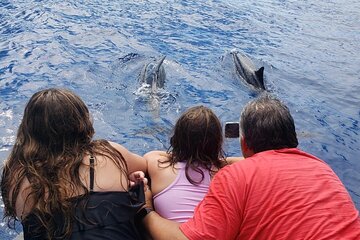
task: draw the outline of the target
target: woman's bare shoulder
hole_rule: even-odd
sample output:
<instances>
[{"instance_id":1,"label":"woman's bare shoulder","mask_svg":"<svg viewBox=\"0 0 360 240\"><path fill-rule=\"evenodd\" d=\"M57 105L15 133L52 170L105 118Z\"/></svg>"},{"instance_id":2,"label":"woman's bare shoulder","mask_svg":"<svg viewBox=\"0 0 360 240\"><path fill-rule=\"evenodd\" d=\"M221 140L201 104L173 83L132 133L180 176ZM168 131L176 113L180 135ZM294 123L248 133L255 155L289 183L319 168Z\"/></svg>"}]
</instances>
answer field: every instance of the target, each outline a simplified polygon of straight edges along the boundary
<instances>
[{"instance_id":1,"label":"woman's bare shoulder","mask_svg":"<svg viewBox=\"0 0 360 240\"><path fill-rule=\"evenodd\" d=\"M26 178L25 176L20 185L19 193L16 200L16 214L19 219L22 219L28 215L31 211L35 203L34 199L31 198L31 185L27 177Z\"/></svg>"}]
</instances>

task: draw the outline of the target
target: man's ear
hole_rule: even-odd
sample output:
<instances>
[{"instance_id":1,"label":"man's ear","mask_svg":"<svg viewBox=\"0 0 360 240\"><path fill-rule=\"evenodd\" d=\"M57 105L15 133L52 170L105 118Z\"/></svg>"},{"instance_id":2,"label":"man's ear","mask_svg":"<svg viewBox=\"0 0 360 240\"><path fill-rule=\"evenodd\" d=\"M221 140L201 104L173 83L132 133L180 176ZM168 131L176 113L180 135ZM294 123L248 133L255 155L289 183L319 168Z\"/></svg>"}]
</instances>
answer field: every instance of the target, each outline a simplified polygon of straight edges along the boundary
<instances>
[{"instance_id":1,"label":"man's ear","mask_svg":"<svg viewBox=\"0 0 360 240\"><path fill-rule=\"evenodd\" d=\"M244 157L244 158L249 157L253 155L254 155L254 154L253 150L249 148L246 142L246 140L244 136L242 134L240 137L240 142L242 153Z\"/></svg>"},{"instance_id":2,"label":"man's ear","mask_svg":"<svg viewBox=\"0 0 360 240\"><path fill-rule=\"evenodd\" d=\"M244 152L245 152L247 148L247 143L246 145L245 139L243 135L240 135L240 142L241 150L244 156Z\"/></svg>"}]
</instances>

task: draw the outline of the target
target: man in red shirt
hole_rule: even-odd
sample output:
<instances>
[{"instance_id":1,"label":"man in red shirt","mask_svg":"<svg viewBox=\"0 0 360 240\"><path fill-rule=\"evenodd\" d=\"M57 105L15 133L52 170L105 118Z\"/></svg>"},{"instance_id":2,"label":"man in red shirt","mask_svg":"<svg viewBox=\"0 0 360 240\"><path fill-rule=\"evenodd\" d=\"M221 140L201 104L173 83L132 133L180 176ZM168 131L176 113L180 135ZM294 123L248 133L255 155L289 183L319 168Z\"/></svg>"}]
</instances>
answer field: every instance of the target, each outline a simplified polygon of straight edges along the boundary
<instances>
[{"instance_id":1,"label":"man in red shirt","mask_svg":"<svg viewBox=\"0 0 360 240\"><path fill-rule=\"evenodd\" d=\"M205 197L195 210L193 218L181 225L162 218L152 210L151 200L147 201L147 207L144 216L143 222L154 239L292 239L360 239L360 222L359 213L345 188L337 176L325 162L296 148L298 144L294 122L287 107L278 100L268 95L264 95L246 105L241 115L240 136L241 148L245 159L221 169L215 176L211 183L210 189ZM148 190L146 199L151 199Z\"/></svg>"}]
</instances>

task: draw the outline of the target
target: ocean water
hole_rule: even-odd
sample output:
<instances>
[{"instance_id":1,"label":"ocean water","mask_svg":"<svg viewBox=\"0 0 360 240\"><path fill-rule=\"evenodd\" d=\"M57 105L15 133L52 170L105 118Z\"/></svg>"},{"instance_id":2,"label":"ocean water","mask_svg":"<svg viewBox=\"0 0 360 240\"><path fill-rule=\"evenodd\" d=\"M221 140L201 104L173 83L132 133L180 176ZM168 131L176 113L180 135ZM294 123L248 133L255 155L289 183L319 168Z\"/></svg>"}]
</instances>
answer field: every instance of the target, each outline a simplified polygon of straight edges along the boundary
<instances>
[{"instance_id":1,"label":"ocean water","mask_svg":"<svg viewBox=\"0 0 360 240\"><path fill-rule=\"evenodd\" d=\"M201 104L212 108L218 115L223 123L238 120L242 106L259 94L236 77L233 64L228 53L234 49L246 53L256 65L265 67L265 83L268 90L288 105L294 117L301 149L310 152L327 162L340 177L353 199L360 210L360 126L360 56L360 2L355 0L305 1L284 1L280 0L238 1L223 0L195 1L186 0L178 1L154 0L143 1L95 0L82 1L0 0L0 162L4 161L12 147L25 104L33 93L41 89L51 87L66 87L77 93L88 105L94 120L97 138L105 138L122 144L139 155L155 149L167 149L169 135L178 116L188 107ZM155 94L150 94L137 82L143 65L165 55L166 86ZM241 155L238 140L226 139L224 148L228 155ZM12 239L18 234L7 228L5 222L0 222L0 239ZM0 210L2 216L3 204Z\"/></svg>"}]
</instances>

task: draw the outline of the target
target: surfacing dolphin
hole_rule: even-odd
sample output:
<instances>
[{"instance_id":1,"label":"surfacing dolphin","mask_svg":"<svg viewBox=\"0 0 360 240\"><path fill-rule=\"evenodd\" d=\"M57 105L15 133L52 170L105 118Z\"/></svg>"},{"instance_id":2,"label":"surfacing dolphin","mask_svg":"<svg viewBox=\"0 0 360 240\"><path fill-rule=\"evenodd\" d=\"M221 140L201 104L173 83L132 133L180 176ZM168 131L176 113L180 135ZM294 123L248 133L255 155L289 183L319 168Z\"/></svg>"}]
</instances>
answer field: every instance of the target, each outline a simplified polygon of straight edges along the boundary
<instances>
[{"instance_id":1,"label":"surfacing dolphin","mask_svg":"<svg viewBox=\"0 0 360 240\"><path fill-rule=\"evenodd\" d=\"M163 88L164 86L166 76L164 67L162 65L166 56L164 56L157 60L153 61L146 64L145 65L142 70L140 74L139 81L141 84L145 83L149 85L154 92L158 88Z\"/></svg>"},{"instance_id":2,"label":"surfacing dolphin","mask_svg":"<svg viewBox=\"0 0 360 240\"><path fill-rule=\"evenodd\" d=\"M235 66L235 70L238 75L247 83L251 85L257 89L266 90L264 83L264 79L263 75L264 71L264 67L260 67L257 71L255 66L251 60L244 54L234 50L229 53L232 55Z\"/></svg>"}]
</instances>

